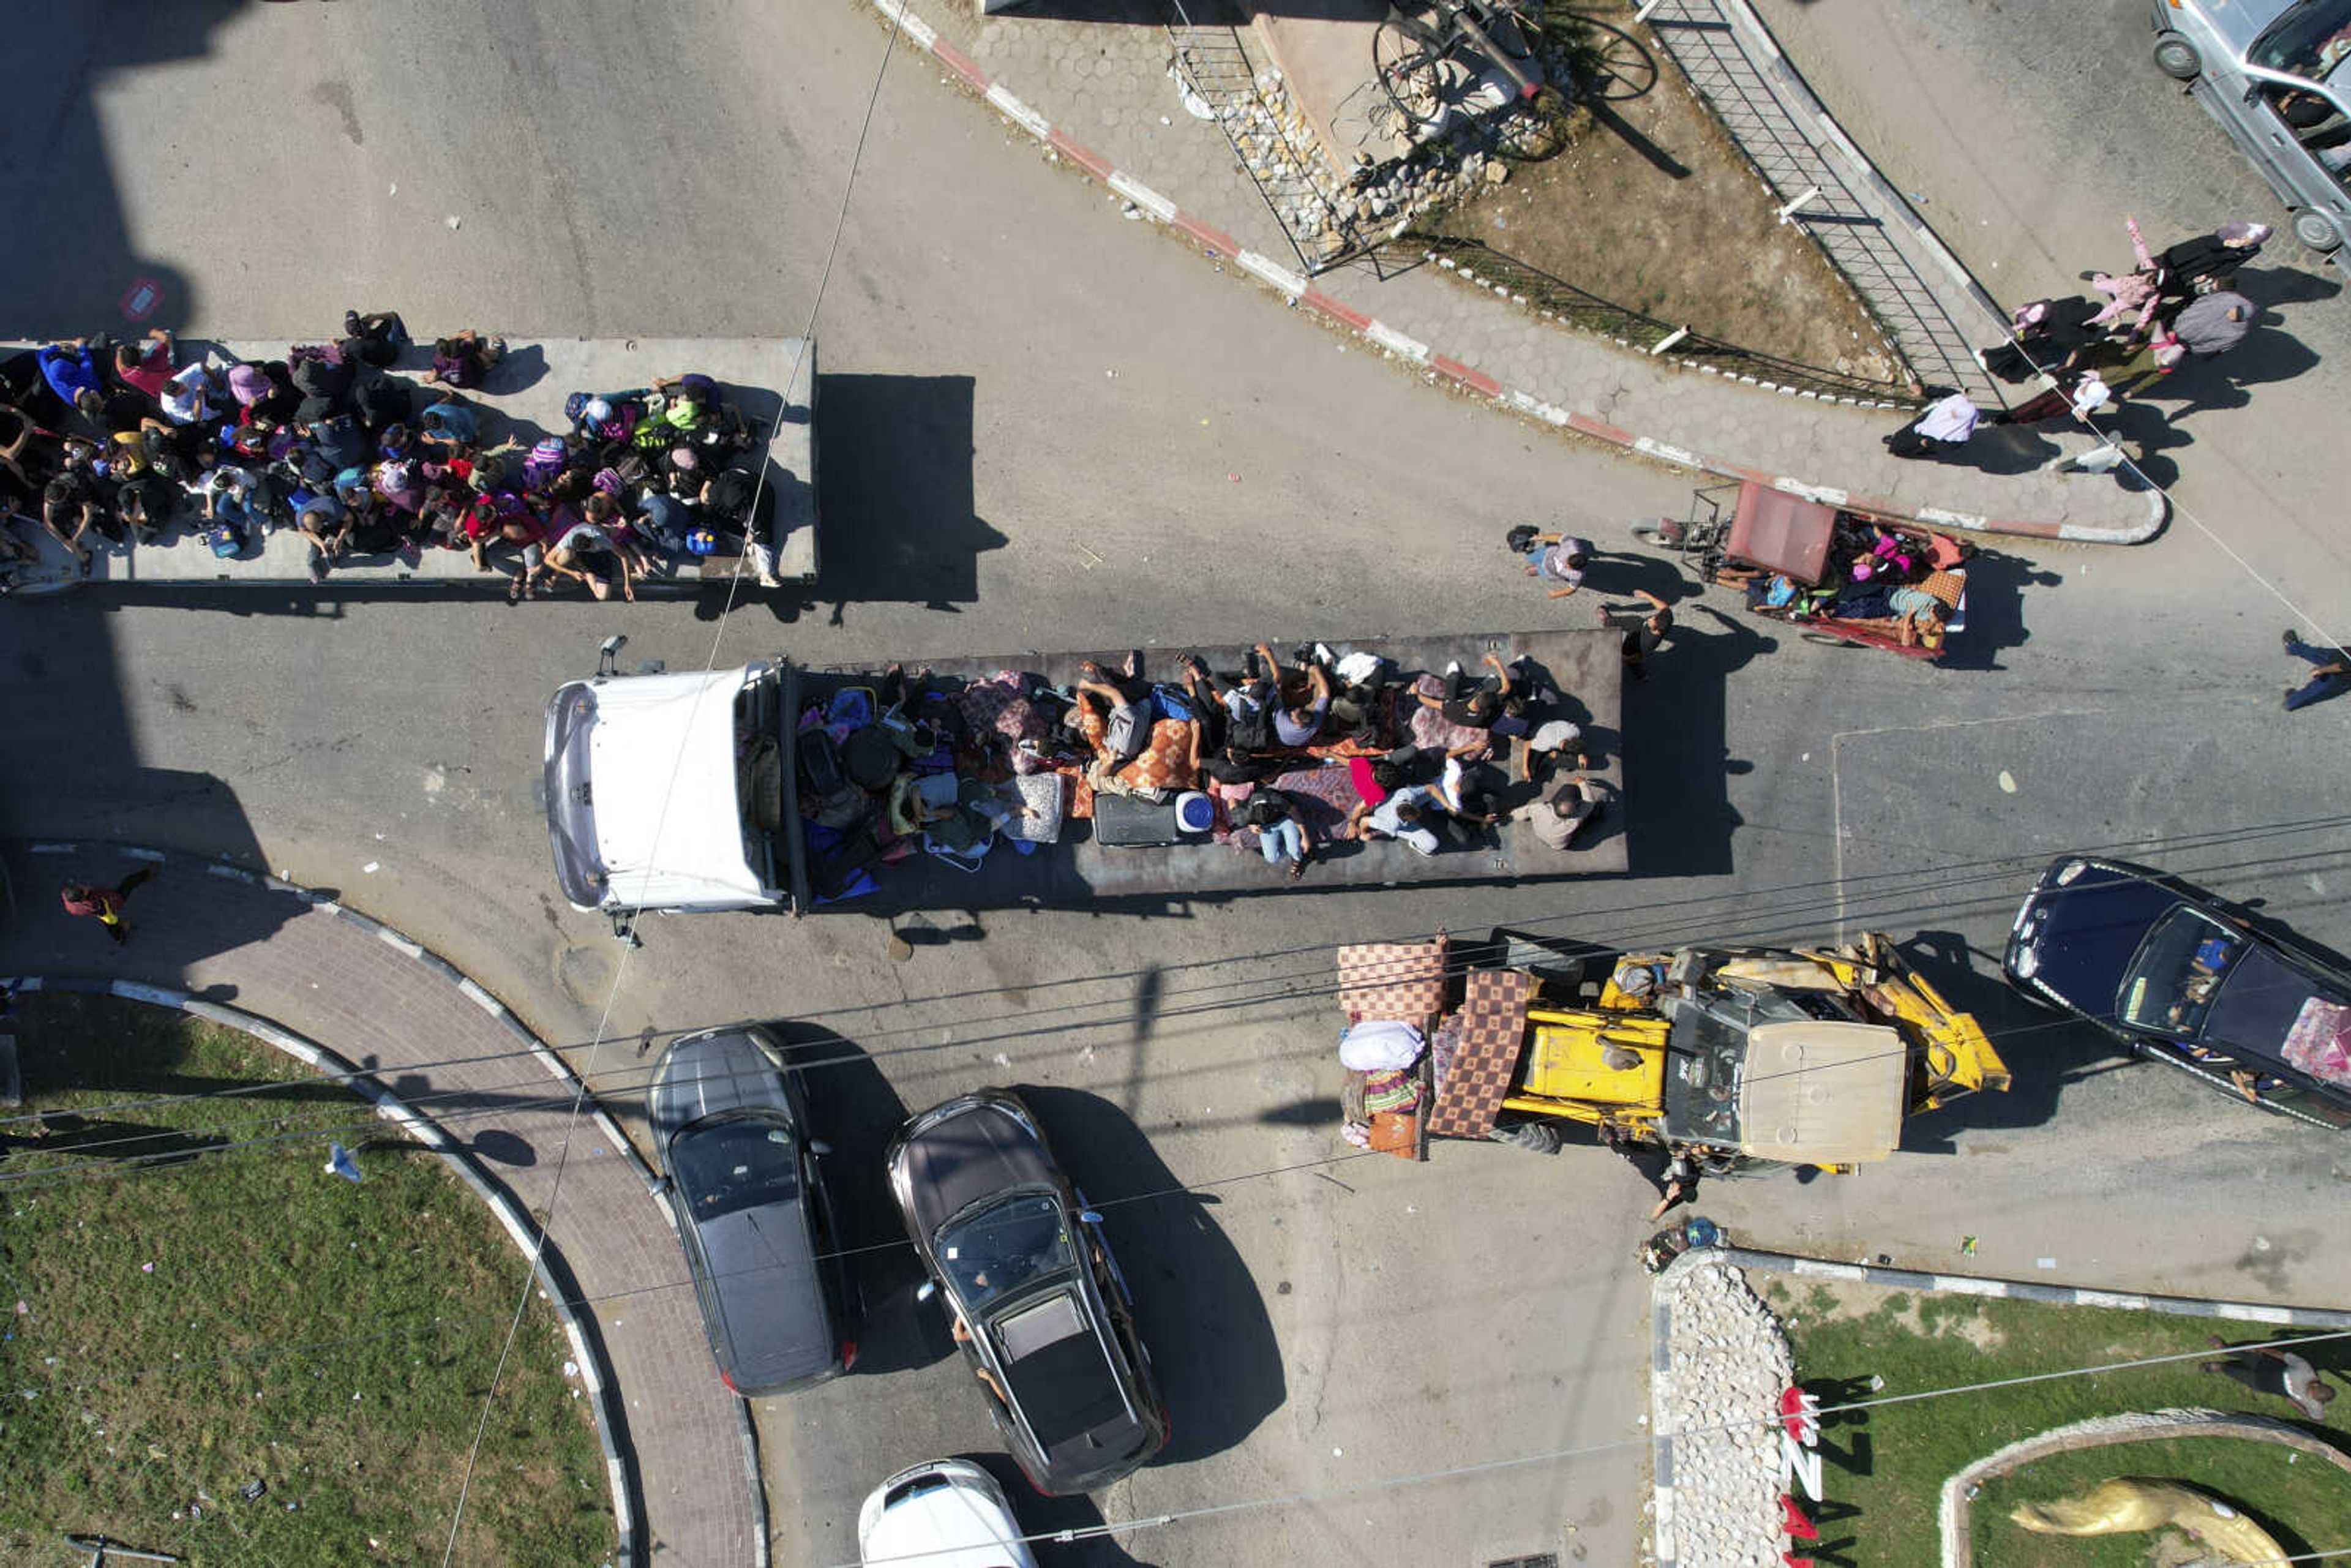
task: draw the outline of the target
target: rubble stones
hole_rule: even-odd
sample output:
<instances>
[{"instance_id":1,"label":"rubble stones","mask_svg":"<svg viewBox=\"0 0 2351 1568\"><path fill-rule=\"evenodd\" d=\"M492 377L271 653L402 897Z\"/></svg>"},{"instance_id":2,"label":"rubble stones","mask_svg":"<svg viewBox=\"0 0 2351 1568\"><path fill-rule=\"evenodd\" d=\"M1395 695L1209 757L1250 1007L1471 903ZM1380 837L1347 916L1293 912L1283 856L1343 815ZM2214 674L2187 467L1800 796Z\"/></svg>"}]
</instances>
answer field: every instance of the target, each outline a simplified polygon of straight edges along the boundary
<instances>
[{"instance_id":1,"label":"rubble stones","mask_svg":"<svg viewBox=\"0 0 2351 1568\"><path fill-rule=\"evenodd\" d=\"M1257 97L1222 109L1220 118L1246 171L1272 195L1276 215L1307 256L1329 256L1347 250L1354 237L1348 230L1380 220L1392 220L1399 232L1426 214L1452 204L1485 185L1502 183L1509 176L1508 165L1482 150L1479 130L1466 127L1399 157L1382 158L1359 148L1349 169L1335 173L1326 163L1313 129L1296 107L1279 71L1266 70L1256 78ZM1408 147L1412 128L1400 114L1387 109L1373 115L1373 129L1389 146Z\"/></svg>"},{"instance_id":2,"label":"rubble stones","mask_svg":"<svg viewBox=\"0 0 2351 1568\"><path fill-rule=\"evenodd\" d=\"M1774 1568L1781 1551L1778 1401L1793 1376L1792 1354L1776 1322L1733 1268L1717 1264L1691 1268L1668 1284L1671 1313L1667 1369L1656 1375L1661 1436L1670 1437L1676 1560L1690 1568Z\"/></svg>"}]
</instances>

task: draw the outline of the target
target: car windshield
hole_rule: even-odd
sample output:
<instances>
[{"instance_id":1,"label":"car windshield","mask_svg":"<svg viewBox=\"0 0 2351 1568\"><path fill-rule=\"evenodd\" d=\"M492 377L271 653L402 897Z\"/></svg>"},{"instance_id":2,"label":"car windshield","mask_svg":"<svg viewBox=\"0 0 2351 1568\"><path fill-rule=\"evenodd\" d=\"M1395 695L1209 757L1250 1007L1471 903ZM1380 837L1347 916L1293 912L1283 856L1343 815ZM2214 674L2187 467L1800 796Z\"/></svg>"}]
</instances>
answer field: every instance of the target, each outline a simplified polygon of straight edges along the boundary
<instances>
[{"instance_id":1,"label":"car windshield","mask_svg":"<svg viewBox=\"0 0 2351 1568\"><path fill-rule=\"evenodd\" d=\"M2351 49L2351 0L2299 0L2252 46L2248 57L2254 65L2314 80L2326 78Z\"/></svg>"},{"instance_id":2,"label":"car windshield","mask_svg":"<svg viewBox=\"0 0 2351 1568\"><path fill-rule=\"evenodd\" d=\"M696 1124L671 1144L671 1162L675 1180L696 1221L705 1221L750 1207L790 1201L797 1192L798 1174L792 1134L788 1127L765 1117L747 1117Z\"/></svg>"},{"instance_id":3,"label":"car windshield","mask_svg":"<svg viewBox=\"0 0 2351 1568\"><path fill-rule=\"evenodd\" d=\"M2200 1030L2221 981L2247 947L2241 934L2185 904L2163 916L2146 936L2124 975L2116 1004L2117 1015L2126 1025L2191 1036Z\"/></svg>"},{"instance_id":4,"label":"car windshield","mask_svg":"<svg viewBox=\"0 0 2351 1568\"><path fill-rule=\"evenodd\" d=\"M943 1228L935 1241L936 1255L957 1299L975 1312L1039 1277L1073 1267L1075 1260L1059 1200L1049 1192L1017 1196Z\"/></svg>"}]
</instances>

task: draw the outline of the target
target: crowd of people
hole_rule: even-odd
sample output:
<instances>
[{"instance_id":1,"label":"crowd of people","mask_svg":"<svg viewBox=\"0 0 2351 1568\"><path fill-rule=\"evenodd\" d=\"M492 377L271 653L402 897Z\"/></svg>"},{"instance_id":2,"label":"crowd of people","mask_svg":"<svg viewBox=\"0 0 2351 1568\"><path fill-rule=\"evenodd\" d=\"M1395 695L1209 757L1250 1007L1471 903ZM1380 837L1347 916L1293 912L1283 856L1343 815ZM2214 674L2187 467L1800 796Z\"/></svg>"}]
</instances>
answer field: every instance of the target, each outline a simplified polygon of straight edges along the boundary
<instances>
[{"instance_id":1,"label":"crowd of people","mask_svg":"<svg viewBox=\"0 0 2351 1568\"><path fill-rule=\"evenodd\" d=\"M1512 818L1525 821L1537 843L1571 850L1604 810L1613 789L1591 768L1577 703L1529 662L1486 653L1476 670L1406 673L1378 653L1303 646L1285 659L1259 643L1225 672L1187 652L1168 680L1152 678L1138 650L1114 664L1088 660L1065 685L1017 670L970 681L892 668L873 688L853 683L810 699L799 720L799 798L820 896L852 896L875 867L925 852L970 870L1002 839L1027 850L1057 840L1066 819L1092 820L1098 842L1137 847L1216 841L1259 852L1269 866L1293 879L1336 842L1392 841L1422 856L1483 844Z\"/></svg>"},{"instance_id":2,"label":"crowd of people","mask_svg":"<svg viewBox=\"0 0 2351 1568\"><path fill-rule=\"evenodd\" d=\"M2186 360L2215 358L2241 343L2261 314L2258 307L2232 287L2238 270L2258 255L2273 231L2267 225L2235 222L2152 252L2134 218L2125 219L2135 263L2127 272L2084 271L2093 295L2040 299L2017 308L2011 319L2011 339L1977 354L1986 371L2014 385L2046 378L2042 390L2011 409L1986 414L1968 397L1949 387L1921 389L1934 400L1918 417L1885 439L1896 457L1933 457L1965 444L1980 423L2032 424L2109 410L2123 395L2142 395Z\"/></svg>"},{"instance_id":3,"label":"crowd of people","mask_svg":"<svg viewBox=\"0 0 2351 1568\"><path fill-rule=\"evenodd\" d=\"M398 314L346 312L340 339L290 347L283 360L239 361L214 351L184 359L172 334L157 329L135 343L88 338L54 342L0 360L0 567L38 561L40 529L85 569L97 548L132 549L193 532L221 559L249 558L268 534L290 530L305 541L310 578L322 582L338 565L375 559L417 562L426 550L465 551L478 572L506 571L510 601L565 590L632 600L639 579L702 558L747 554L764 581L773 582L772 559L761 529L760 434L707 376L687 371L635 389L575 392L566 401L566 429L526 444L469 392L483 387L504 360L505 342L466 329L431 342L429 365L413 378L395 371L412 340Z\"/></svg>"}]
</instances>

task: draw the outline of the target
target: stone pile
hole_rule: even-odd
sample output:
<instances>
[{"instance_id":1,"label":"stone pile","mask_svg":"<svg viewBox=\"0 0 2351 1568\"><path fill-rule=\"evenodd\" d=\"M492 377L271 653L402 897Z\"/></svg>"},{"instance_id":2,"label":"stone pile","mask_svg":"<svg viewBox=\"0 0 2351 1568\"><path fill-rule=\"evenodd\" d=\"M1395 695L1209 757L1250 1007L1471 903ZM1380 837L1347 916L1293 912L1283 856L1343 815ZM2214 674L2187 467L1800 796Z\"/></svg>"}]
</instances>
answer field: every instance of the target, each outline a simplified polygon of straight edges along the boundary
<instances>
[{"instance_id":1,"label":"stone pile","mask_svg":"<svg viewBox=\"0 0 2351 1568\"><path fill-rule=\"evenodd\" d=\"M1781 1548L1778 1400L1793 1377L1791 1350L1771 1314L1729 1264L1708 1263L1687 1268L1666 1286L1669 1300L1668 1366L1658 1376L1655 1400L1659 1437L1671 1438L1672 1559L1687 1568L1778 1568Z\"/></svg>"},{"instance_id":2,"label":"stone pile","mask_svg":"<svg viewBox=\"0 0 2351 1568\"><path fill-rule=\"evenodd\" d=\"M1489 157L1473 131L1441 139L1405 158L1380 162L1361 152L1353 168L1336 174L1322 156L1314 129L1296 106L1280 70L1270 68L1258 72L1254 97L1228 103L1217 111L1247 171L1270 195L1279 222L1310 257L1336 256L1356 241L1399 235L1423 214L1446 207L1485 184L1507 180L1508 165Z\"/></svg>"}]
</instances>

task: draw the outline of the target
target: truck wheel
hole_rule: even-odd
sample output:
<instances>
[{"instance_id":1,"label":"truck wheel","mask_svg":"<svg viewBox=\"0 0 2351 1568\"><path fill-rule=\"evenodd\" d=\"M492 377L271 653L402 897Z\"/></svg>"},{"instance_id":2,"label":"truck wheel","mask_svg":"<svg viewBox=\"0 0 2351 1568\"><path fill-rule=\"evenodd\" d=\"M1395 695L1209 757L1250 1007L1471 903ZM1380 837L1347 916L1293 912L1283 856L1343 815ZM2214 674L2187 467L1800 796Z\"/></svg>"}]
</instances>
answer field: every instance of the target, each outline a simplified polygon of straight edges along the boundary
<instances>
[{"instance_id":1,"label":"truck wheel","mask_svg":"<svg viewBox=\"0 0 2351 1568\"><path fill-rule=\"evenodd\" d=\"M2179 34L2167 32L2158 36L2153 49L2153 58L2158 68L2170 77L2182 81L2193 80L2201 74L2201 58L2194 45Z\"/></svg>"},{"instance_id":2,"label":"truck wheel","mask_svg":"<svg viewBox=\"0 0 2351 1568\"><path fill-rule=\"evenodd\" d=\"M1494 1129L1489 1135L1493 1141L1508 1144L1535 1154L1548 1155L1556 1154L1563 1143L1558 1127L1544 1123L1529 1122Z\"/></svg>"},{"instance_id":3,"label":"truck wheel","mask_svg":"<svg viewBox=\"0 0 2351 1568\"><path fill-rule=\"evenodd\" d=\"M2342 245L2343 237L2335 224L2324 214L2313 209L2301 209L2293 214L2292 225L2296 240L2313 251L2323 253L2331 252Z\"/></svg>"}]
</instances>

